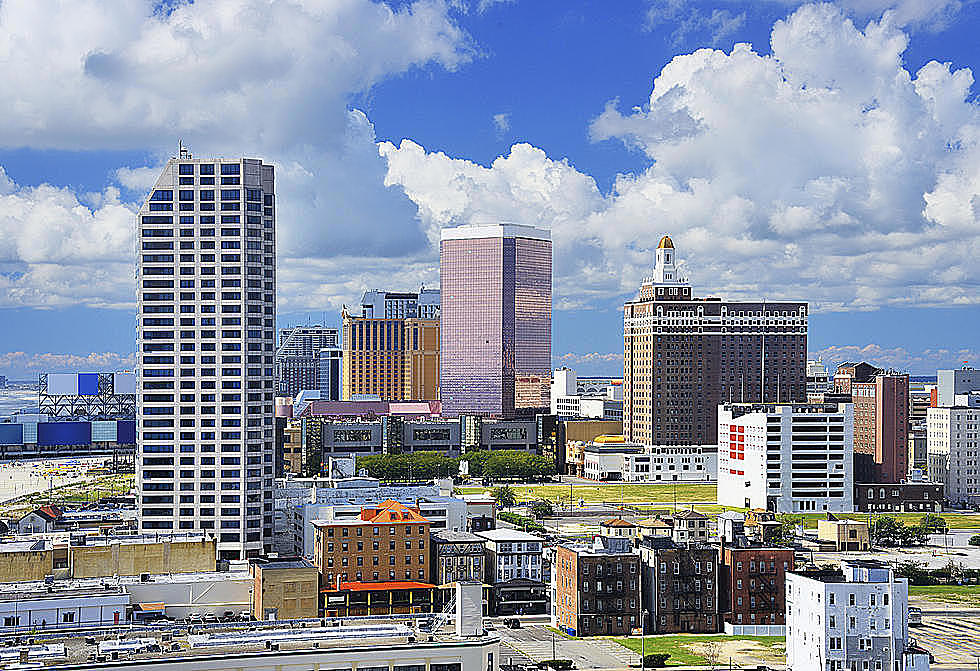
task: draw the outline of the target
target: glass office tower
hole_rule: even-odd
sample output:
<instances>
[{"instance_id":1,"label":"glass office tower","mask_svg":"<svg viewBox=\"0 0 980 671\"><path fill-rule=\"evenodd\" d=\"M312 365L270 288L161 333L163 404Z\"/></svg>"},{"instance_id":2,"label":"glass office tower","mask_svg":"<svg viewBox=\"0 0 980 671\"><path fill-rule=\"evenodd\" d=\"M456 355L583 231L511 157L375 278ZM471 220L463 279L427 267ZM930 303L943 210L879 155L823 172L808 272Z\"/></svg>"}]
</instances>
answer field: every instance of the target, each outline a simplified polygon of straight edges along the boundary
<instances>
[{"instance_id":1,"label":"glass office tower","mask_svg":"<svg viewBox=\"0 0 980 671\"><path fill-rule=\"evenodd\" d=\"M509 224L476 224L443 229L441 239L440 266L442 301L440 386L443 414L449 416L471 413L509 417L515 414L515 379L524 376L549 375L551 365L551 319L552 245L549 232L529 226Z\"/></svg>"}]
</instances>

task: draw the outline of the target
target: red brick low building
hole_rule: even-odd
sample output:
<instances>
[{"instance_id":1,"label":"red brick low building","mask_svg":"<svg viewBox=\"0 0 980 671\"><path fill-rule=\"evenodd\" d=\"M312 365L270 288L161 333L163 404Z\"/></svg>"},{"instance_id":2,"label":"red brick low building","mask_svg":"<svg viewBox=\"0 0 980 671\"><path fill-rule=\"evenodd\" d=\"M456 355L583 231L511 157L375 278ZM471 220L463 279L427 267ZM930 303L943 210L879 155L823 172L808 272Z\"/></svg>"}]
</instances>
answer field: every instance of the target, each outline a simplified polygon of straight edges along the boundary
<instances>
[{"instance_id":1,"label":"red brick low building","mask_svg":"<svg viewBox=\"0 0 980 671\"><path fill-rule=\"evenodd\" d=\"M762 547L742 547L722 546L720 551L719 580L720 611L724 622L736 625L785 625L785 574L794 569L794 550L790 548Z\"/></svg>"},{"instance_id":2,"label":"red brick low building","mask_svg":"<svg viewBox=\"0 0 980 671\"><path fill-rule=\"evenodd\" d=\"M591 544L564 544L557 546L554 565L555 599L553 606L553 626L572 635L582 636L597 635L629 635L631 630L640 626L640 557L632 551L631 539L627 537L599 537Z\"/></svg>"}]
</instances>

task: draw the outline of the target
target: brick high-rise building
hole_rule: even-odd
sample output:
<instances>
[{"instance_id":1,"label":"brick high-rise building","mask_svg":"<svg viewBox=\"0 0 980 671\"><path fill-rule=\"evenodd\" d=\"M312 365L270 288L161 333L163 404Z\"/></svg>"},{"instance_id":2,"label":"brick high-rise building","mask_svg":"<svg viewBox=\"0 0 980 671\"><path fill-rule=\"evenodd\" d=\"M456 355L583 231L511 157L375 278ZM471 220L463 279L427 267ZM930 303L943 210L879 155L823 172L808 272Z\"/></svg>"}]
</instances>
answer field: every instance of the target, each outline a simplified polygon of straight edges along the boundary
<instances>
[{"instance_id":1,"label":"brick high-rise building","mask_svg":"<svg viewBox=\"0 0 980 671\"><path fill-rule=\"evenodd\" d=\"M440 254L442 294L441 396L443 415L478 414L512 417L517 406L516 380L533 376L544 378L550 376L551 358L552 246L549 232L529 226L481 224L442 229Z\"/></svg>"},{"instance_id":2,"label":"brick high-rise building","mask_svg":"<svg viewBox=\"0 0 980 671\"><path fill-rule=\"evenodd\" d=\"M909 399L909 375L884 371L866 363L844 363L839 366L834 377L835 391L840 394L850 394L854 407L854 451L856 455L867 455L867 472L863 472L861 457L855 457L857 482L888 483L898 483L908 476Z\"/></svg>"},{"instance_id":3,"label":"brick high-rise building","mask_svg":"<svg viewBox=\"0 0 980 671\"><path fill-rule=\"evenodd\" d=\"M692 543L683 545L675 543L667 538L647 538L639 546L643 575L642 593L645 606L651 615L652 633L658 634L679 633L715 633L720 630L718 593L718 549L714 546Z\"/></svg>"},{"instance_id":4,"label":"brick high-rise building","mask_svg":"<svg viewBox=\"0 0 980 671\"><path fill-rule=\"evenodd\" d=\"M712 298L694 299L690 284L679 276L673 242L665 235L658 245L654 275L644 280L637 297L624 305L624 347L623 418L625 435L629 441L659 445L716 444L718 405L727 402L797 402L805 400L808 309L806 302L730 302Z\"/></svg>"}]
</instances>

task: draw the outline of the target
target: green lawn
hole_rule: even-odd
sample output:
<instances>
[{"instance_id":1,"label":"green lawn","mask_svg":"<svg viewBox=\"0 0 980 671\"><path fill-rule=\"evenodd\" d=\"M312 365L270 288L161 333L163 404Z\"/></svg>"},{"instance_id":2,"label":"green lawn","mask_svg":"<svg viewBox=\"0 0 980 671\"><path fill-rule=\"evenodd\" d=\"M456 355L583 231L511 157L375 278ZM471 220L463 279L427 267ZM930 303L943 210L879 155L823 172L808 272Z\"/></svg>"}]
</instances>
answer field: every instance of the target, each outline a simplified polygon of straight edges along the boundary
<instances>
[{"instance_id":1,"label":"green lawn","mask_svg":"<svg viewBox=\"0 0 980 671\"><path fill-rule=\"evenodd\" d=\"M974 585L960 586L950 585L917 586L913 585L909 587L909 596L922 598L932 602L951 604L972 607L980 607L980 586Z\"/></svg>"},{"instance_id":2,"label":"green lawn","mask_svg":"<svg viewBox=\"0 0 980 671\"><path fill-rule=\"evenodd\" d=\"M646 637L643 646L644 654L668 653L667 666L698 665L710 664L711 660L693 652L689 647L693 644L706 643L715 643L722 644L733 641L751 641L777 654L783 652L785 645L785 637L767 636L688 635L662 635ZM613 638L614 641L639 654L641 650L641 638Z\"/></svg>"},{"instance_id":3,"label":"green lawn","mask_svg":"<svg viewBox=\"0 0 980 671\"><path fill-rule=\"evenodd\" d=\"M628 504L672 503L675 499L680 502L697 501L714 503L717 499L717 489L715 484L688 483L642 484L632 484L586 485L572 485L571 490L576 507L580 499L587 504L596 504L604 501L613 502L621 501ZM568 485L538 485L524 486L512 486L519 501L524 501L542 498L567 504L570 489ZM462 487L460 491L464 494L488 493L491 488L477 487Z\"/></svg>"},{"instance_id":4,"label":"green lawn","mask_svg":"<svg viewBox=\"0 0 980 671\"><path fill-rule=\"evenodd\" d=\"M980 528L980 514L958 513L939 513L949 526L950 529L961 529ZM911 525L917 524L926 513L881 513L894 517L898 520ZM816 528L818 519L825 519L825 513L806 513L806 528ZM853 519L867 521L870 516L866 513L839 514L835 513L840 519Z\"/></svg>"}]
</instances>

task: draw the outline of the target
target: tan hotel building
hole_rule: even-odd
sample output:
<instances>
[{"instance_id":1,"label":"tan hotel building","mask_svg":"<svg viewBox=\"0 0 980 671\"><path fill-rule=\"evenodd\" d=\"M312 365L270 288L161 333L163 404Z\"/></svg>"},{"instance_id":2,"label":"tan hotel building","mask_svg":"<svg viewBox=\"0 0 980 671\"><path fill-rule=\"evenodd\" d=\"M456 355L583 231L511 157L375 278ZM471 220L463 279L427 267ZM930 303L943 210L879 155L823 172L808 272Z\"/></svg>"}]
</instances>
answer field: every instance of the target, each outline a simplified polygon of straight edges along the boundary
<instances>
[{"instance_id":1,"label":"tan hotel building","mask_svg":"<svg viewBox=\"0 0 980 671\"><path fill-rule=\"evenodd\" d=\"M439 400L440 342L440 322L438 318L375 318L350 315L345 309L343 313L343 342L342 399L350 400L360 395L375 395L386 401Z\"/></svg>"}]
</instances>

